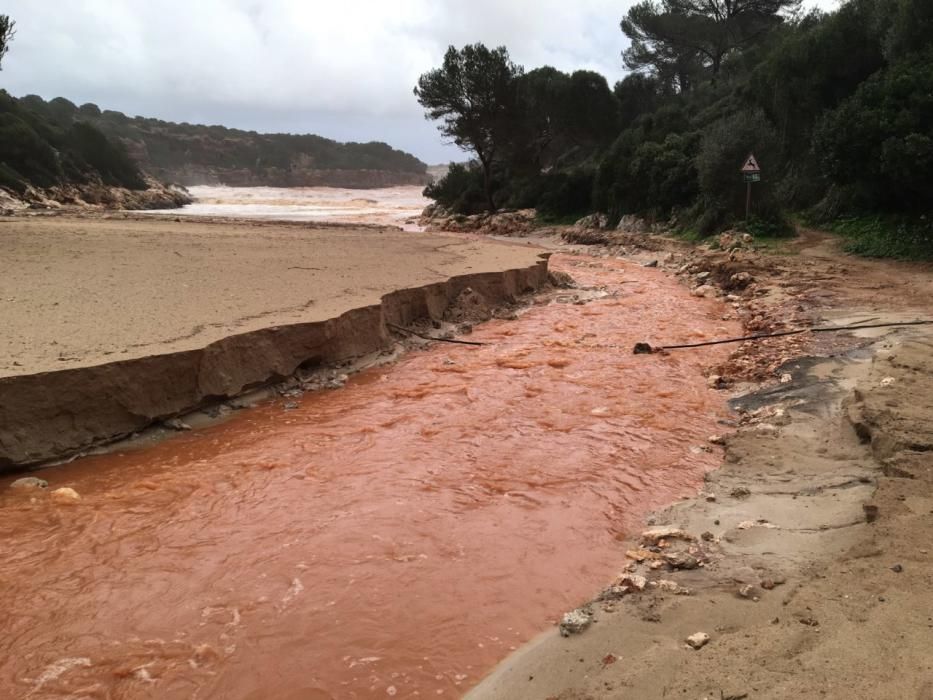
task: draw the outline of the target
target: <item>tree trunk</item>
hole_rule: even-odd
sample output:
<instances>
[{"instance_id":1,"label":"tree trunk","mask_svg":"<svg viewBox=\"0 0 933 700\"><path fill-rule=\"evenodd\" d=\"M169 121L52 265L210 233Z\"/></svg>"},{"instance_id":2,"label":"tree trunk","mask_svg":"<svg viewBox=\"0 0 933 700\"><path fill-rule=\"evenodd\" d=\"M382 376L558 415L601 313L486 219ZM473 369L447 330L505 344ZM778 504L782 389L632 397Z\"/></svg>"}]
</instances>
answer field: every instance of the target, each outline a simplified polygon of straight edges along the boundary
<instances>
[{"instance_id":1,"label":"tree trunk","mask_svg":"<svg viewBox=\"0 0 933 700\"><path fill-rule=\"evenodd\" d=\"M483 169L484 189L488 206L490 213L495 213L496 209L492 194L491 165L485 158L480 158L481 164Z\"/></svg>"}]
</instances>

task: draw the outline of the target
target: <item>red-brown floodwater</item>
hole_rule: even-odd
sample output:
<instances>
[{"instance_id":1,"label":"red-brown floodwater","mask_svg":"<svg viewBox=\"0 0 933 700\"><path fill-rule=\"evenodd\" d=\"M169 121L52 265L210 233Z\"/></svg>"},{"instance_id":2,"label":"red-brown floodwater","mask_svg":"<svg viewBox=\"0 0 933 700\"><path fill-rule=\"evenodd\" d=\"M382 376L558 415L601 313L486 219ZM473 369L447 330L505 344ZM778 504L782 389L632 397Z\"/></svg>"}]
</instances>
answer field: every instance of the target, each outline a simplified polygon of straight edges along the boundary
<instances>
[{"instance_id":1,"label":"red-brown floodwater","mask_svg":"<svg viewBox=\"0 0 933 700\"><path fill-rule=\"evenodd\" d=\"M481 348L440 344L410 354L394 366L363 371L343 389L307 394L288 412L280 401L240 413L233 420L140 450L83 459L41 474L55 487L73 486L83 497L76 505L53 505L45 492L24 495L0 485L0 698L150 698L301 699L459 696L505 655L597 591L624 563L620 537L652 509L694 490L718 458L700 449L723 413L722 400L708 388L700 370L729 352L718 348L635 357L630 349L637 340L692 341L737 330L716 302L697 299L663 273L616 261L554 256L551 267L567 270L582 284L603 286L610 295L583 305L560 303L534 306L515 321L493 321L478 328L471 338L491 343Z\"/></svg>"}]
</instances>

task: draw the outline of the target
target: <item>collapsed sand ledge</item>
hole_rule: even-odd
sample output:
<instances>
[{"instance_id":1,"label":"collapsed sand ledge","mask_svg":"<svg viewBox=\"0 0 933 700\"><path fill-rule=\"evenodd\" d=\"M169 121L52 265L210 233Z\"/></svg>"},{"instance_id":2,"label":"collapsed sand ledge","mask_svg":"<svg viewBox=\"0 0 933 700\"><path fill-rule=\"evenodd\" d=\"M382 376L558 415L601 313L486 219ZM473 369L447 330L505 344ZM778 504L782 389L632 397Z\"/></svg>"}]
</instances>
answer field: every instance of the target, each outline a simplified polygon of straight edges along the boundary
<instances>
[{"instance_id":1,"label":"collapsed sand ledge","mask_svg":"<svg viewBox=\"0 0 933 700\"><path fill-rule=\"evenodd\" d=\"M289 377L300 368L332 364L391 347L392 341L387 323L406 327L421 319L439 319L464 288L471 287L492 304L515 301L520 295L535 291L547 282L549 253L542 253L534 265L501 271L458 275L441 282L390 292L381 297L380 303L353 309L328 320L275 326L227 336L196 349L154 355L77 368L0 378L0 473L70 456L83 450L130 435L154 423Z\"/></svg>"}]
</instances>

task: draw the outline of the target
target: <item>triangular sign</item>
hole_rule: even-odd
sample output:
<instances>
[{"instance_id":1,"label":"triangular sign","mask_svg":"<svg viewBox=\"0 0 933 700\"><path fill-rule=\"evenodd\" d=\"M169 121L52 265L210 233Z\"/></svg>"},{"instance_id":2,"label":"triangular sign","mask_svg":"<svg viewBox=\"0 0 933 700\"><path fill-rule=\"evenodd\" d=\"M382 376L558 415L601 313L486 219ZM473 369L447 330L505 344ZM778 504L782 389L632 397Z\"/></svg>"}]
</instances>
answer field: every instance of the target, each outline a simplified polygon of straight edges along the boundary
<instances>
[{"instance_id":1,"label":"triangular sign","mask_svg":"<svg viewBox=\"0 0 933 700\"><path fill-rule=\"evenodd\" d=\"M754 155L750 154L741 169L741 173L757 173L761 171L758 163Z\"/></svg>"}]
</instances>

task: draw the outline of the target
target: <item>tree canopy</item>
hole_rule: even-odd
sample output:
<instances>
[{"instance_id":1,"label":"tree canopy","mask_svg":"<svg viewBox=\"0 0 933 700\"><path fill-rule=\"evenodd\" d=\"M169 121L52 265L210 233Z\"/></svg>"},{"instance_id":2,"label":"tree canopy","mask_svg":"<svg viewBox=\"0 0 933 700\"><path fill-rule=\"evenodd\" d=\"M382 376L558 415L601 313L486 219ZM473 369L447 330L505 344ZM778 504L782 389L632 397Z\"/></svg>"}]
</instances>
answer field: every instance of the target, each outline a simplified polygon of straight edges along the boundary
<instances>
[{"instance_id":1,"label":"tree canopy","mask_svg":"<svg viewBox=\"0 0 933 700\"><path fill-rule=\"evenodd\" d=\"M799 9L801 0L659 0L643 0L631 8L621 23L621 29L631 41L631 46L623 53L625 65L632 70L647 70L684 93L691 88L695 77L706 74L714 80L719 76L724 60L731 54L751 44L783 21L784 15Z\"/></svg>"},{"instance_id":2,"label":"tree canopy","mask_svg":"<svg viewBox=\"0 0 933 700\"><path fill-rule=\"evenodd\" d=\"M629 213L661 220L675 216L679 224L706 235L743 221L745 186L739 173L742 160L752 151L765 169L755 191L751 221L743 223L770 231L792 230L784 213L795 212L820 222L855 216L908 217L893 229L928 231L903 240L928 241L928 256L933 258L933 208L929 196L933 181L933 4L928 0L846 0L836 11L799 13L797 0L643 0L626 14L621 29L633 40L624 60L632 71L610 90L602 76L586 71L567 73L545 66L511 77L517 89L489 112L497 115L496 127L486 132L496 157L485 174L480 164L462 166L426 193L446 206L468 213L481 206L481 191L502 207L536 207L542 216L560 219L601 211L614 221Z\"/></svg>"},{"instance_id":3,"label":"tree canopy","mask_svg":"<svg viewBox=\"0 0 933 700\"><path fill-rule=\"evenodd\" d=\"M439 131L457 145L474 152L482 166L486 198L490 209L496 209L492 194L492 169L500 154L502 145L509 140L507 134L514 125L512 121L517 93L516 79L524 70L513 63L504 47L490 49L479 43L458 50L450 45L445 55L442 67L423 74L414 90L414 94L425 110L428 119L441 121Z\"/></svg>"},{"instance_id":4,"label":"tree canopy","mask_svg":"<svg viewBox=\"0 0 933 700\"><path fill-rule=\"evenodd\" d=\"M0 70L2 70L2 61L9 49L9 45L15 35L15 23L8 15L0 15Z\"/></svg>"}]
</instances>

